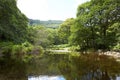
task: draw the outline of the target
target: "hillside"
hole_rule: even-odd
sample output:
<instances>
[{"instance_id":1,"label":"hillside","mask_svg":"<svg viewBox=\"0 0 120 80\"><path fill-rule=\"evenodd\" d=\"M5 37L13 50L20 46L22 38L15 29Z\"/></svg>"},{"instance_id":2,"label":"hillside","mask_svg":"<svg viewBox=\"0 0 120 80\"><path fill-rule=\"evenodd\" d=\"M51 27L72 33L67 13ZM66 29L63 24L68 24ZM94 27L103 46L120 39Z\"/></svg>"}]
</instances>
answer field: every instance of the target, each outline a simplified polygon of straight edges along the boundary
<instances>
[{"instance_id":1,"label":"hillside","mask_svg":"<svg viewBox=\"0 0 120 80\"><path fill-rule=\"evenodd\" d=\"M37 20L29 19L29 24L32 25L40 25L51 28L58 28L61 23L63 23L63 21L59 20L51 20L45 21Z\"/></svg>"}]
</instances>

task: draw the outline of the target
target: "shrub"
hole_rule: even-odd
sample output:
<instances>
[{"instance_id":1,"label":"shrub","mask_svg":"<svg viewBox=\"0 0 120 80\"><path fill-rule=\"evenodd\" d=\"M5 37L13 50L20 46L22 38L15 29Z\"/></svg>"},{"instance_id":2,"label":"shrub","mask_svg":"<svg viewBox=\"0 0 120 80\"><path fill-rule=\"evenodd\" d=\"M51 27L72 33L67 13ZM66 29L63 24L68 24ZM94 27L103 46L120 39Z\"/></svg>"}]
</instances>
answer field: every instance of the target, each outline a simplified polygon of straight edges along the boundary
<instances>
[{"instance_id":1,"label":"shrub","mask_svg":"<svg viewBox=\"0 0 120 80\"><path fill-rule=\"evenodd\" d=\"M0 42L0 56L5 59L10 60L8 59L19 60L26 62L30 61L33 57L36 58L42 55L44 52L43 48L40 46L34 46L28 42L25 42L21 44L15 44L11 42Z\"/></svg>"},{"instance_id":2,"label":"shrub","mask_svg":"<svg viewBox=\"0 0 120 80\"><path fill-rule=\"evenodd\" d=\"M120 50L120 44L116 44L118 45L114 46L113 50Z\"/></svg>"}]
</instances>

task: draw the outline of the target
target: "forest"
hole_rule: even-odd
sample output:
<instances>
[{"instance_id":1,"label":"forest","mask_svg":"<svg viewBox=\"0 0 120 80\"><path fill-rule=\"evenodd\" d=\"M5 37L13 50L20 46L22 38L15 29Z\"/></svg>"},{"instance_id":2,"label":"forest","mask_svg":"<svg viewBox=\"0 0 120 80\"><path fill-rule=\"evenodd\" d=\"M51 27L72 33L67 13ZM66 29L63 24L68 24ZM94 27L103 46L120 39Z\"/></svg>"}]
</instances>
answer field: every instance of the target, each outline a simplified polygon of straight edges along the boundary
<instances>
[{"instance_id":1,"label":"forest","mask_svg":"<svg viewBox=\"0 0 120 80\"><path fill-rule=\"evenodd\" d=\"M53 20L43 21L39 20L29 19L29 25L32 25L30 26L35 25L39 25L50 28L58 28L61 23L63 23L63 21L61 20Z\"/></svg>"},{"instance_id":2,"label":"forest","mask_svg":"<svg viewBox=\"0 0 120 80\"><path fill-rule=\"evenodd\" d=\"M76 52L82 55L82 53L88 52L97 53L99 50L103 52L110 51L120 52L120 0L92 0L82 4L78 6L76 16L76 18L69 18L64 21L55 20L51 20L45 21L29 19L18 9L17 4L17 0L0 0L0 65L4 65L7 66L14 62L19 62L28 63L37 58L37 59L41 57L42 56L46 56L43 54L53 54L49 52L52 50L57 50L66 48L70 48L67 50L71 51L70 55L74 55ZM76 60L76 65L80 65L78 64L79 62L77 61L81 61L81 63L86 63L85 60L88 61L91 56L86 53L87 55L88 56L84 56L80 59ZM69 66L67 67L72 67L64 63L60 63L60 67L64 72L64 67ZM96 56L100 59L103 60L103 57L99 56ZM71 78L67 80L77 80ZM94 55L94 60L98 60L96 59ZM76 57L73 57L73 61L74 59ZM74 62L70 64L75 64ZM6 65L7 63L11 63L7 65ZM94 63L94 61L92 62L90 63ZM109 58L104 57L107 59ZM112 65L111 62L110 65ZM78 66L77 69L79 69Z\"/></svg>"},{"instance_id":3,"label":"forest","mask_svg":"<svg viewBox=\"0 0 120 80\"><path fill-rule=\"evenodd\" d=\"M61 43L64 47L64 44L72 48L76 51L84 51L95 50L93 51L102 50L114 50L119 51L120 49L120 4L119 6L120 1L118 0L109 0L103 1L105 0L99 0L99 4L98 1L92 0L83 4L79 5L77 9L76 18L71 18L67 19L63 22L64 21L54 21L50 20L45 22L46 21L35 20L29 19L17 8L16 4L16 0L10 0L12 1L3 0L5 1L0 1L0 55L3 56L3 55L10 56L23 57L23 55L25 55L29 53L33 53L34 54L33 52L41 51L41 52L48 48L52 47L55 45L61 45ZM50 26L52 25L53 27Z\"/></svg>"}]
</instances>

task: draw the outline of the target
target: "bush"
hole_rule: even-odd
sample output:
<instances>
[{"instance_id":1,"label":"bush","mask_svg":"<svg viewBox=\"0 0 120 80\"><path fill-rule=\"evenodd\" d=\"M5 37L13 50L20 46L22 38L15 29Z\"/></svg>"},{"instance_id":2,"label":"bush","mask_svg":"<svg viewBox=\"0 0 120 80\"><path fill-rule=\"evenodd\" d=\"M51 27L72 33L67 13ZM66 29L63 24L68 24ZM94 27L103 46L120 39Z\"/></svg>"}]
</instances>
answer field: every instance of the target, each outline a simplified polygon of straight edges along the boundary
<instances>
[{"instance_id":1,"label":"bush","mask_svg":"<svg viewBox=\"0 0 120 80\"><path fill-rule=\"evenodd\" d=\"M36 55L38 56L42 56L39 54L42 54L44 52L42 47L40 46L34 46L28 42L25 42L21 44L15 44L11 42L0 42L0 56L1 54L4 59L8 59L21 60L27 62L34 57L34 55L38 54Z\"/></svg>"},{"instance_id":2,"label":"bush","mask_svg":"<svg viewBox=\"0 0 120 80\"><path fill-rule=\"evenodd\" d=\"M120 50L120 44L117 44L117 45L113 47L113 50Z\"/></svg>"},{"instance_id":3,"label":"bush","mask_svg":"<svg viewBox=\"0 0 120 80\"><path fill-rule=\"evenodd\" d=\"M71 51L75 51L79 50L79 46L71 46L69 50Z\"/></svg>"},{"instance_id":4,"label":"bush","mask_svg":"<svg viewBox=\"0 0 120 80\"><path fill-rule=\"evenodd\" d=\"M10 58L10 53L12 50L13 43L11 42L0 42L0 56L1 56L5 58Z\"/></svg>"},{"instance_id":5,"label":"bush","mask_svg":"<svg viewBox=\"0 0 120 80\"><path fill-rule=\"evenodd\" d=\"M29 44L31 43L25 42L21 44L13 45L11 55L13 56L11 57L18 58L23 58L26 54L27 56L29 52L30 53L33 49L33 45Z\"/></svg>"}]
</instances>

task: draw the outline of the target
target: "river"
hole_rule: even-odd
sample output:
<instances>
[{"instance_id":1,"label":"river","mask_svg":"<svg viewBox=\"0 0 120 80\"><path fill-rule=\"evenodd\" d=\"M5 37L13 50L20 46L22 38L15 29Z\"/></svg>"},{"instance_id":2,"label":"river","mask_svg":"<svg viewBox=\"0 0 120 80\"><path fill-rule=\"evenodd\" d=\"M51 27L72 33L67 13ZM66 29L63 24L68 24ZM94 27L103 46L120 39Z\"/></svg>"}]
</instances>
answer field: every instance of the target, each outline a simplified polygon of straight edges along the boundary
<instances>
[{"instance_id":1,"label":"river","mask_svg":"<svg viewBox=\"0 0 120 80\"><path fill-rule=\"evenodd\" d=\"M115 60L114 58L103 55L91 54L76 56L77 55L72 55L72 56L68 54L44 54L43 56L37 59L33 59L30 63L26 65L26 64L19 62L15 62L15 64L12 60L1 62L0 63L0 80L120 80L120 76L119 78L120 72L120 63Z\"/></svg>"}]
</instances>

